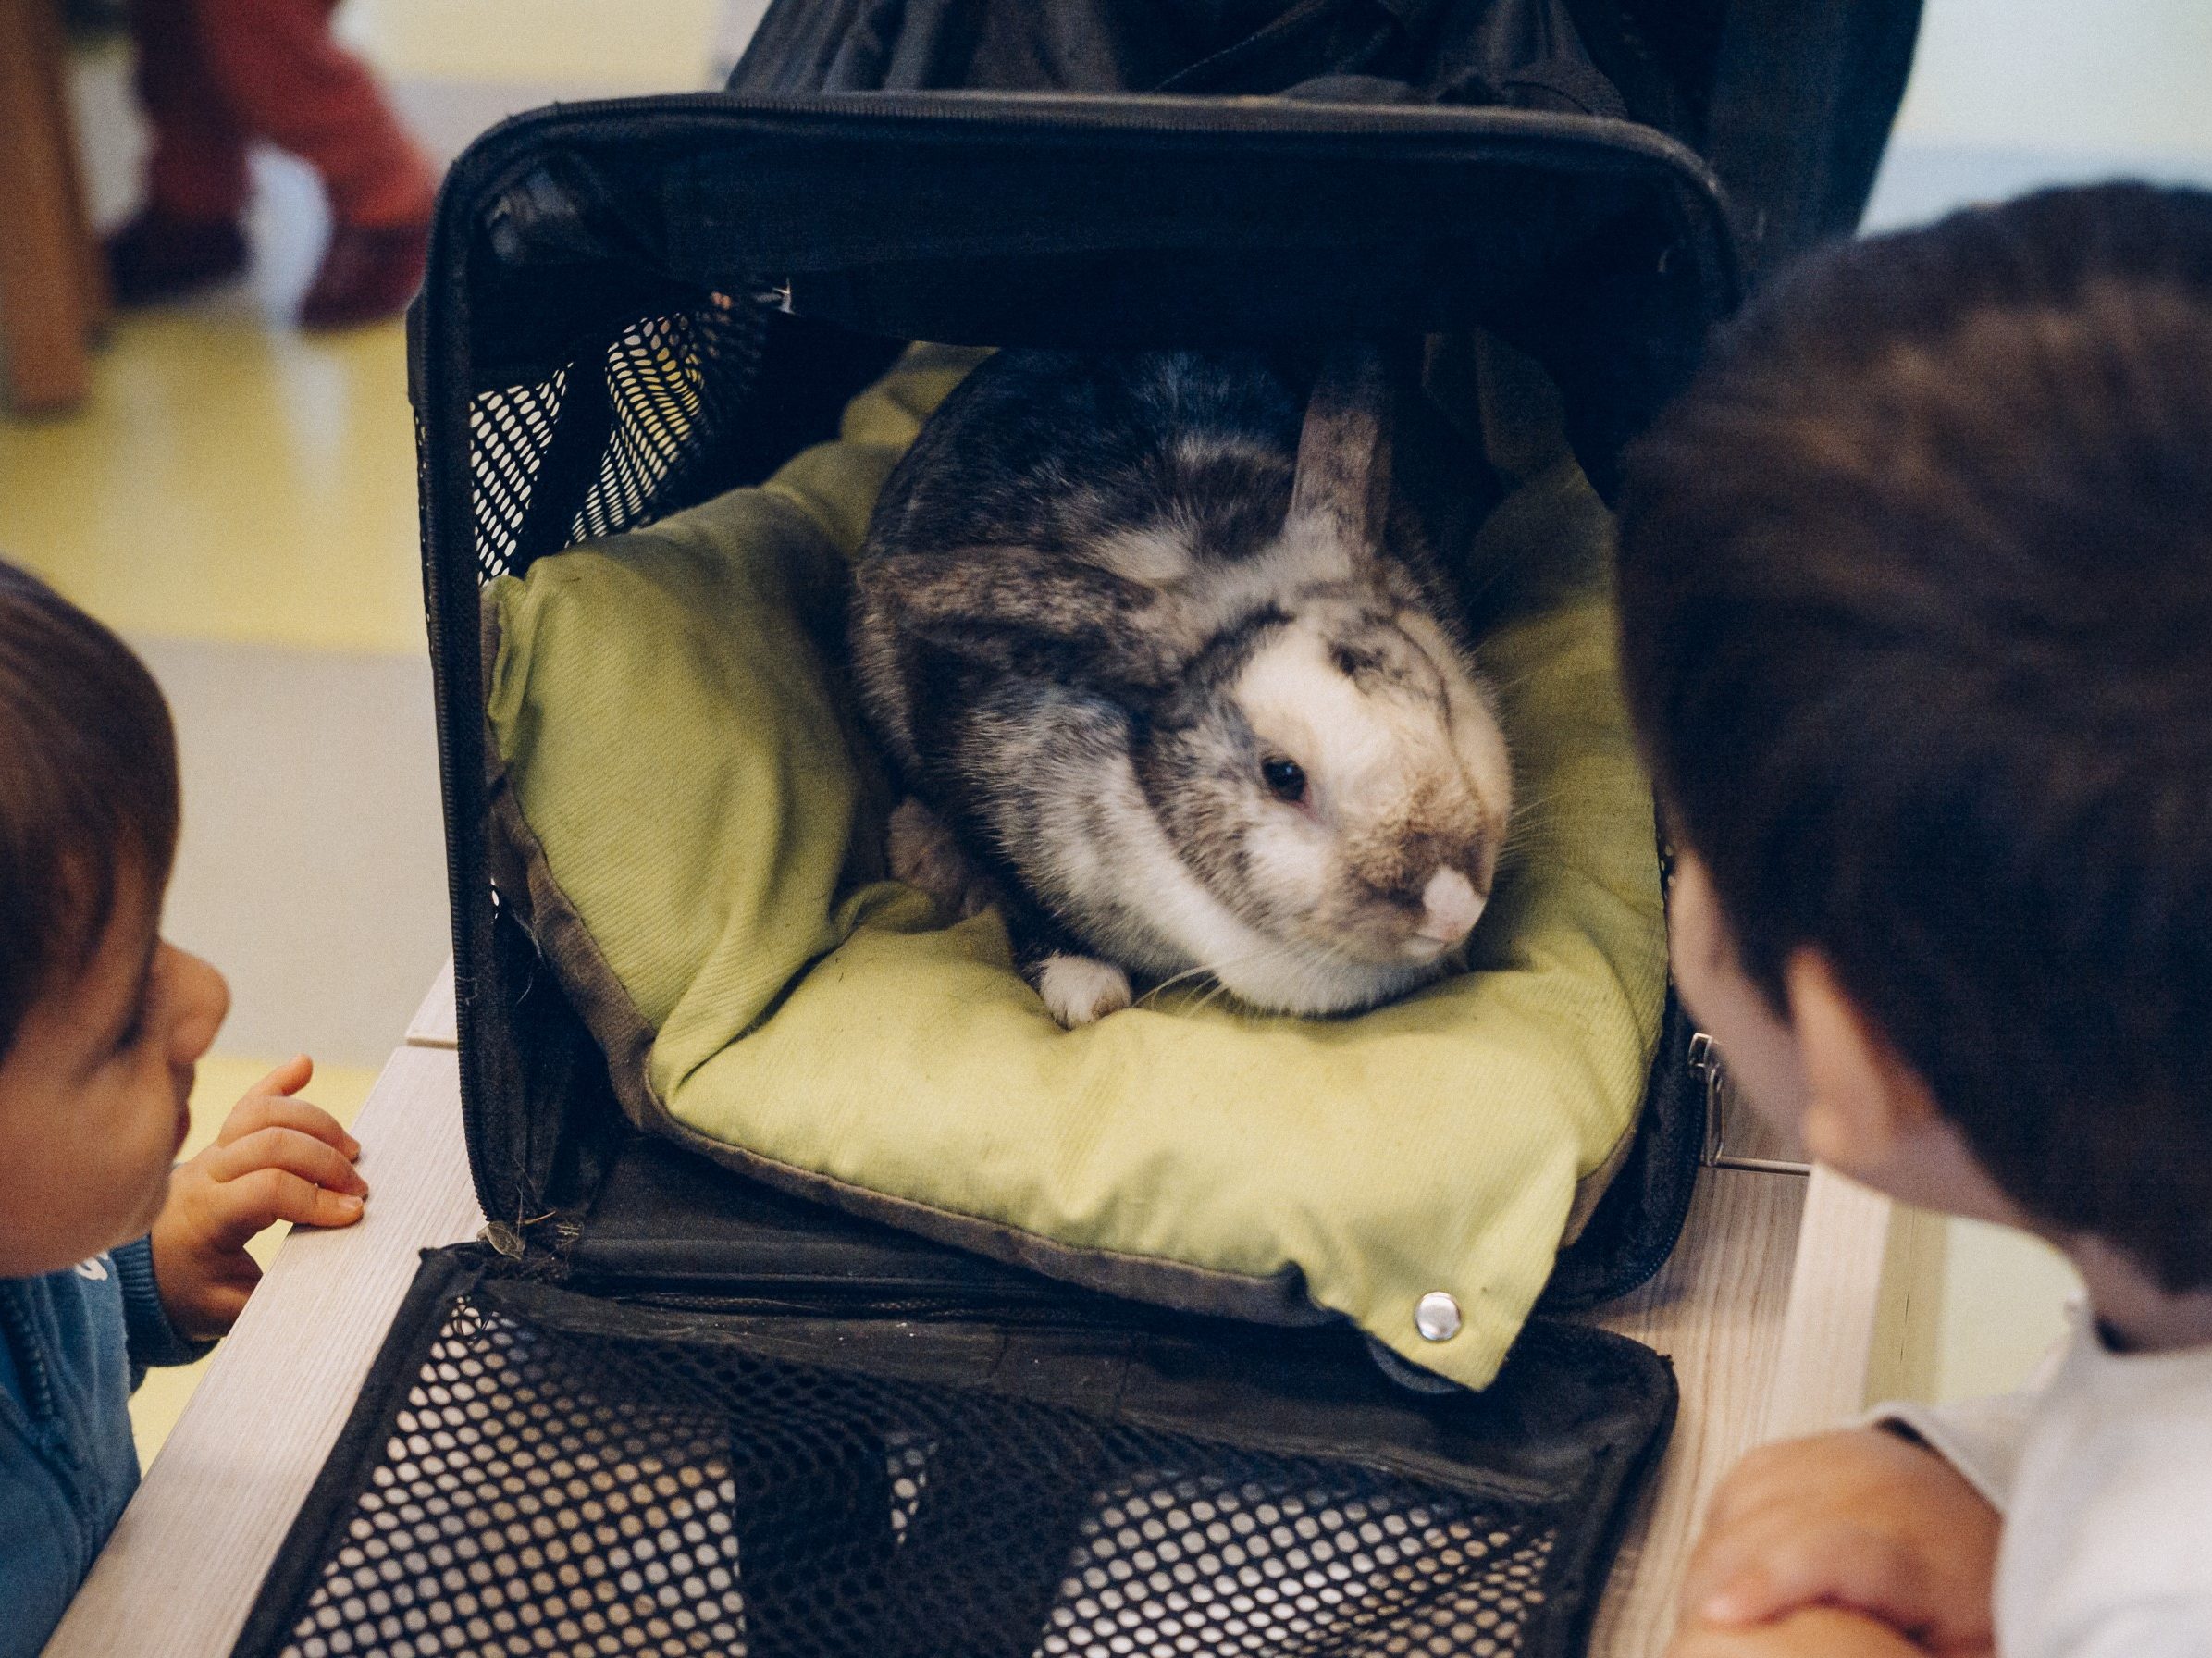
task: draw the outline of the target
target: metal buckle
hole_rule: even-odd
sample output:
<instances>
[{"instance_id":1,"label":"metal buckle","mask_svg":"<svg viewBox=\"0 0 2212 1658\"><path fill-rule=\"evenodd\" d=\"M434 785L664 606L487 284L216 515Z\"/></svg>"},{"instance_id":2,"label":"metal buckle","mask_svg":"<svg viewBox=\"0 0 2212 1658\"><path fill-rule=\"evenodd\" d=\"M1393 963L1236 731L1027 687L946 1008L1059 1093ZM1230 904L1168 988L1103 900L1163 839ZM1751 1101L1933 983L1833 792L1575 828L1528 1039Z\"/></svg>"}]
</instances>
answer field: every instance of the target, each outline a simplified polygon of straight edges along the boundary
<instances>
[{"instance_id":1,"label":"metal buckle","mask_svg":"<svg viewBox=\"0 0 2212 1658\"><path fill-rule=\"evenodd\" d=\"M1705 1110L1702 1160L1707 1167L1718 1166L1725 1145L1725 1079L1717 1047L1711 1035L1701 1031L1693 1033L1688 1046L1687 1060L1690 1075L1703 1083L1705 1094Z\"/></svg>"},{"instance_id":2,"label":"metal buckle","mask_svg":"<svg viewBox=\"0 0 2212 1658\"><path fill-rule=\"evenodd\" d=\"M1699 1032L1692 1034L1686 1059L1690 1074L1704 1083L1706 1101L1705 1130L1702 1160L1706 1166L1804 1175L1810 1172L1810 1164L1800 1160L1731 1153L1728 1144L1730 1120L1737 1108L1721 1052L1708 1033Z\"/></svg>"}]
</instances>

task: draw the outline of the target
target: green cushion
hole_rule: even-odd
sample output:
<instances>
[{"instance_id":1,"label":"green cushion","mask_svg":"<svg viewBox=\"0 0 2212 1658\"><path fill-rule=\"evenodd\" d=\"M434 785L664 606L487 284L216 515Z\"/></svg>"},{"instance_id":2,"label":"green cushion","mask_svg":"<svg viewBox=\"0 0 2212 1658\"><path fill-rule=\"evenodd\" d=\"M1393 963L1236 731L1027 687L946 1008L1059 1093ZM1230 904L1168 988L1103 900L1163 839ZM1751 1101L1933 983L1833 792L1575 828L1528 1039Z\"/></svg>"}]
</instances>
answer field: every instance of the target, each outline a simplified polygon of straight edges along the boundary
<instances>
[{"instance_id":1,"label":"green cushion","mask_svg":"<svg viewBox=\"0 0 2212 1658\"><path fill-rule=\"evenodd\" d=\"M1406 1357L1475 1387L1488 1382L1532 1305L1578 1205L1627 1141L1659 1032L1665 959L1651 810L1619 702L1603 575L1608 518L1560 443L1497 434L1489 453L1526 475L1473 545L1494 625L1477 653L1499 689L1526 814L1465 973L1366 1015L1328 1020L1250 1016L1192 990L1063 1032L1015 971L995 913L952 923L920 894L881 879L885 789L853 718L839 661L847 563L888 468L976 353L921 347L848 408L840 439L798 455L773 478L638 531L546 558L488 593L488 699L501 878L607 1050L619 1095L640 1124L830 1200L1104 1287L1206 1308L1254 1311L1294 1292L1352 1318ZM1464 1309L1460 1332L1435 1343L1415 1332L1415 1304L1440 1289Z\"/></svg>"}]
</instances>

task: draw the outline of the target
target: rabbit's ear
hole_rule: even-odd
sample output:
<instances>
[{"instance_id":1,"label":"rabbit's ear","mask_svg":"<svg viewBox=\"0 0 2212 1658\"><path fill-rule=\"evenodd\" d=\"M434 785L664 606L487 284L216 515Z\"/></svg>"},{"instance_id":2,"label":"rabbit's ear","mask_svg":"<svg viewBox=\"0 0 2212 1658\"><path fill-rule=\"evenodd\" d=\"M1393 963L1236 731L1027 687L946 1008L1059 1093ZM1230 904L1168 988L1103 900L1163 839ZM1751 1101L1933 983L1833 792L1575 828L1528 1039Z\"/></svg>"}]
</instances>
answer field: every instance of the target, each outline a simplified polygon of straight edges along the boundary
<instances>
[{"instance_id":1,"label":"rabbit's ear","mask_svg":"<svg viewBox=\"0 0 2212 1658\"><path fill-rule=\"evenodd\" d=\"M1390 493L1391 388L1383 353L1370 344L1346 343L1329 349L1304 414L1296 461L1291 500L1285 526L1286 538L1304 533L1334 539L1349 551L1370 551L1381 543Z\"/></svg>"}]
</instances>

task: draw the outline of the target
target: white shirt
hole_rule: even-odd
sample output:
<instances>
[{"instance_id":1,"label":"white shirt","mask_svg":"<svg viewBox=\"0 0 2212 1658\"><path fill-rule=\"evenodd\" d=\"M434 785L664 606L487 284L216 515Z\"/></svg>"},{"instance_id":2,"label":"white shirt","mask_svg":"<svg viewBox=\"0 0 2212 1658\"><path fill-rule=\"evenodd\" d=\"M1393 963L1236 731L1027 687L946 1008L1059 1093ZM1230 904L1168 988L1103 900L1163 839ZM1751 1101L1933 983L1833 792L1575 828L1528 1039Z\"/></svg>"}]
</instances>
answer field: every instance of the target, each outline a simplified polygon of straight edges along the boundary
<instances>
[{"instance_id":1,"label":"white shirt","mask_svg":"<svg viewBox=\"0 0 2212 1658\"><path fill-rule=\"evenodd\" d=\"M2077 1303L2069 1336L2031 1387L2014 1394L1944 1406L1885 1405L1875 1417L1907 1425L1944 1456L2004 1515L1993 1606L1998 1658L2212 1658L2212 1346L2153 1355L2116 1355L2098 1338L2093 1318Z\"/></svg>"}]
</instances>

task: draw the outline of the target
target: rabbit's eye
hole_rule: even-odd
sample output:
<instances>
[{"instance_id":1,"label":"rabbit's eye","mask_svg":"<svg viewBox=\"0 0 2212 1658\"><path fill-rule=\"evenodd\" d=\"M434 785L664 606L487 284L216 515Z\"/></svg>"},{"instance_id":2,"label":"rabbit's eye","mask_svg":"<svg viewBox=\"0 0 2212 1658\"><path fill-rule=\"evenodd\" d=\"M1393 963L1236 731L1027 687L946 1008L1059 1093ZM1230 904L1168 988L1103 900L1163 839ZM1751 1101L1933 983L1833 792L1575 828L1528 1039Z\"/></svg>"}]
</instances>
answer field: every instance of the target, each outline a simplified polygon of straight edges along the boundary
<instances>
[{"instance_id":1,"label":"rabbit's eye","mask_svg":"<svg viewBox=\"0 0 2212 1658\"><path fill-rule=\"evenodd\" d=\"M1294 761L1278 757L1263 761L1261 767L1262 777L1267 787L1279 799L1294 804L1304 799L1308 783L1304 772Z\"/></svg>"}]
</instances>

